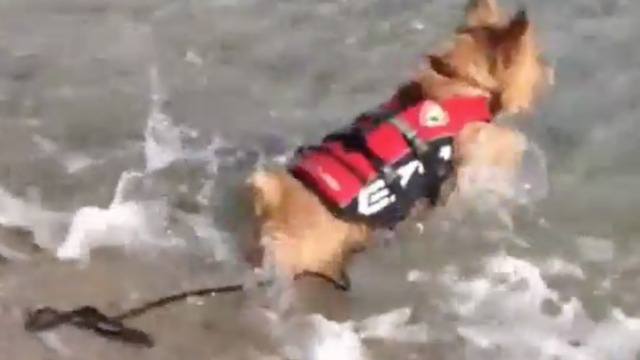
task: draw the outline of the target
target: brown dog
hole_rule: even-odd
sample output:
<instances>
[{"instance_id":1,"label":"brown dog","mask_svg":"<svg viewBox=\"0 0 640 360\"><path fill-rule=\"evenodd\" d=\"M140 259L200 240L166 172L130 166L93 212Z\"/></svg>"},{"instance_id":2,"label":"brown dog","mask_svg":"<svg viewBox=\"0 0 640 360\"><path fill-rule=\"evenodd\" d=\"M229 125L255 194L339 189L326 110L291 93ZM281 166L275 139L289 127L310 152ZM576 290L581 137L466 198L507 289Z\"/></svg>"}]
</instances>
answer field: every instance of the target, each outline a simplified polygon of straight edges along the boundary
<instances>
[{"instance_id":1,"label":"brown dog","mask_svg":"<svg viewBox=\"0 0 640 360\"><path fill-rule=\"evenodd\" d=\"M523 9L509 19L504 19L494 0L470 0L465 10L465 22L456 31L452 39L446 46L426 56L426 65L411 82L399 88L393 99L396 109L401 112L428 99L438 104L453 98L484 98L491 118L501 115L517 113L530 108L541 84L552 81L552 72L542 62L534 39L532 26ZM379 225L364 218L352 218L341 216L311 188L287 169L257 170L248 180L253 196L257 226L252 263L263 266L268 258L279 272L291 278L307 273L316 274L348 287L345 270L351 256L366 247L371 234ZM521 134L485 121L472 121L456 130L455 134L449 134L453 148L453 157L444 156L453 169L447 174L458 190L465 185L459 178L469 168L475 166L490 166L515 171L519 164L523 141Z\"/></svg>"}]
</instances>

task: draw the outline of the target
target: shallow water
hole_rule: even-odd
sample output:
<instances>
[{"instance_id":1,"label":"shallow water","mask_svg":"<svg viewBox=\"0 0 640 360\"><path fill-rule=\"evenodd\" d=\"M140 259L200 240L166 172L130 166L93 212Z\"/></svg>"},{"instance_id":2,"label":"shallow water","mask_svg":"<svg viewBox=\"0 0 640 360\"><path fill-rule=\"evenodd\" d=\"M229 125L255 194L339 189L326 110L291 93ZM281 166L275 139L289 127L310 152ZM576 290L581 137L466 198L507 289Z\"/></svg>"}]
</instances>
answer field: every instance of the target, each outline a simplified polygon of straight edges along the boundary
<instances>
[{"instance_id":1,"label":"shallow water","mask_svg":"<svg viewBox=\"0 0 640 360\"><path fill-rule=\"evenodd\" d=\"M157 346L150 350L131 348L66 327L37 337L22 330L21 311L44 303L65 308L92 303L114 313L164 294L190 288L239 282L248 277L243 264L235 261L236 243L246 229L246 205L239 190L241 180L255 165L283 160L295 144L318 136L389 96L397 84L407 78L423 53L457 24L464 1L327 1L219 0L197 1L139 0L0 0L0 317L0 351L5 359L179 359L506 359L634 360L640 351L640 298L637 293L640 265L639 226L640 197L633 186L640 183L638 108L640 104L639 69L640 5L637 1L525 0L545 48L547 59L556 66L556 87L533 113L515 122L543 152L548 164L548 197L517 209L511 219L494 208L462 207L440 211L424 223L411 222L371 252L359 257L351 271L354 289L346 295L310 281L295 296L285 287L190 301L149 313L131 322L155 335ZM539 189L547 182L534 172L533 179Z\"/></svg>"}]
</instances>

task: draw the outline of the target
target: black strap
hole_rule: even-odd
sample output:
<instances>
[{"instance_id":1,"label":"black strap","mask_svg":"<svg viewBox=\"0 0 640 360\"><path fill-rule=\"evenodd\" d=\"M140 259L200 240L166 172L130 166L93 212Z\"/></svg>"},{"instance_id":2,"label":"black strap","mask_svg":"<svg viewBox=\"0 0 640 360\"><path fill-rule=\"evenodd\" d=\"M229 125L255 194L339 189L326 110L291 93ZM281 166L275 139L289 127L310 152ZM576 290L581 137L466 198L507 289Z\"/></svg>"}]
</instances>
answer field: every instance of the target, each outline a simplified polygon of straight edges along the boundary
<instances>
[{"instance_id":1,"label":"black strap","mask_svg":"<svg viewBox=\"0 0 640 360\"><path fill-rule=\"evenodd\" d=\"M403 201L409 201L403 196L404 192L400 183L400 177L398 173L381 158L376 153L371 150L366 141L367 137L367 133L376 128L384 122L388 122L394 126L402 135L409 147L418 159L421 159L424 154L429 151L428 143L420 140L416 131L403 121L395 116L397 112L384 107L379 107L371 111L363 113L356 121L355 123L342 131L333 133L326 136L322 141L327 141L334 140L342 142L345 147L362 153L382 177L385 184L396 197L396 201L402 205Z\"/></svg>"},{"instance_id":2,"label":"black strap","mask_svg":"<svg viewBox=\"0 0 640 360\"><path fill-rule=\"evenodd\" d=\"M331 133L323 138L323 142L330 141L339 141L346 149L359 152L368 160L378 173L382 174L387 185L391 187L395 187L394 183L398 182L398 190L400 190L397 173L374 152L370 148L366 141L366 135L375 125L370 122L364 123L357 123L348 127L342 131ZM357 171L349 166L347 166L352 172L361 176L364 174L358 174ZM376 120L374 124L378 124L383 120Z\"/></svg>"}]
</instances>

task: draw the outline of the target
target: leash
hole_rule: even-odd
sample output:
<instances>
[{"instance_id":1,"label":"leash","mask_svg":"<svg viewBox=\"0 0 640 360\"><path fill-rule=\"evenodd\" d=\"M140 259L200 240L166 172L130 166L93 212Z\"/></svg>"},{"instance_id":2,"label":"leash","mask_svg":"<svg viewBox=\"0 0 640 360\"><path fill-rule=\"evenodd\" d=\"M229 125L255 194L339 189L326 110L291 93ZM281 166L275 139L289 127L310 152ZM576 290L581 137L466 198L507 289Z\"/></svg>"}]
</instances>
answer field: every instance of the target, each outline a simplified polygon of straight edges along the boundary
<instances>
[{"instance_id":1,"label":"leash","mask_svg":"<svg viewBox=\"0 0 640 360\"><path fill-rule=\"evenodd\" d=\"M137 317L151 310L162 307L194 297L203 297L215 294L240 292L245 290L244 285L239 284L225 286L202 288L169 295L146 303L113 316L109 316L93 306L83 306L67 311L60 310L47 306L41 307L34 310L27 309L24 316L24 329L31 333L37 333L53 329L63 325L70 325L83 330L87 330L106 339L141 347L150 348L154 346L154 341L151 335L139 329L125 325L123 321ZM304 272L293 278L294 280L304 276L313 276L329 282L338 290L347 291L351 288L347 277L347 282L337 282L321 274L310 272ZM257 286L261 287L271 284L271 280L257 282Z\"/></svg>"},{"instance_id":2,"label":"leash","mask_svg":"<svg viewBox=\"0 0 640 360\"><path fill-rule=\"evenodd\" d=\"M91 331L104 338L142 347L151 348L154 344L153 338L148 333L135 328L126 326L122 321L139 316L151 310L184 300L190 297L202 297L220 293L229 293L243 291L245 287L241 284L191 290L167 296L148 302L138 307L126 311L114 316L109 316L93 306L83 306L67 311L58 310L48 306L26 311L24 325L26 331L34 333L50 330L62 325L71 325L77 328ZM258 286L268 285L270 281L258 282Z\"/></svg>"}]
</instances>

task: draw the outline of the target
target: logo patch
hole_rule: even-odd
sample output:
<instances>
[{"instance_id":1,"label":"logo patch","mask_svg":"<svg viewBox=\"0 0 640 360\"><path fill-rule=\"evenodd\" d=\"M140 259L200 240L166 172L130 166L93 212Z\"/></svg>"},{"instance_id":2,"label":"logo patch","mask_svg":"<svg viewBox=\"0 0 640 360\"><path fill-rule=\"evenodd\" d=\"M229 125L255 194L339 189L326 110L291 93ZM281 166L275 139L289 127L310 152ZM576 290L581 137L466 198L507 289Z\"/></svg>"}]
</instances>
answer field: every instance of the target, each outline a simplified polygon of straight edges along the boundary
<instances>
[{"instance_id":1,"label":"logo patch","mask_svg":"<svg viewBox=\"0 0 640 360\"><path fill-rule=\"evenodd\" d=\"M426 101L423 105L420 111L420 117L419 121L421 126L431 127L435 127L442 126L446 125L449 121L448 115L440 105L434 102L430 101Z\"/></svg>"},{"instance_id":2,"label":"logo patch","mask_svg":"<svg viewBox=\"0 0 640 360\"><path fill-rule=\"evenodd\" d=\"M372 215L379 212L396 201L396 198L387 187L382 179L378 179L366 187L361 190L358 196L358 212L366 216ZM421 162L417 160L415 160L404 165L397 171L400 176L400 185L405 189L415 174L424 174L425 170Z\"/></svg>"}]
</instances>

